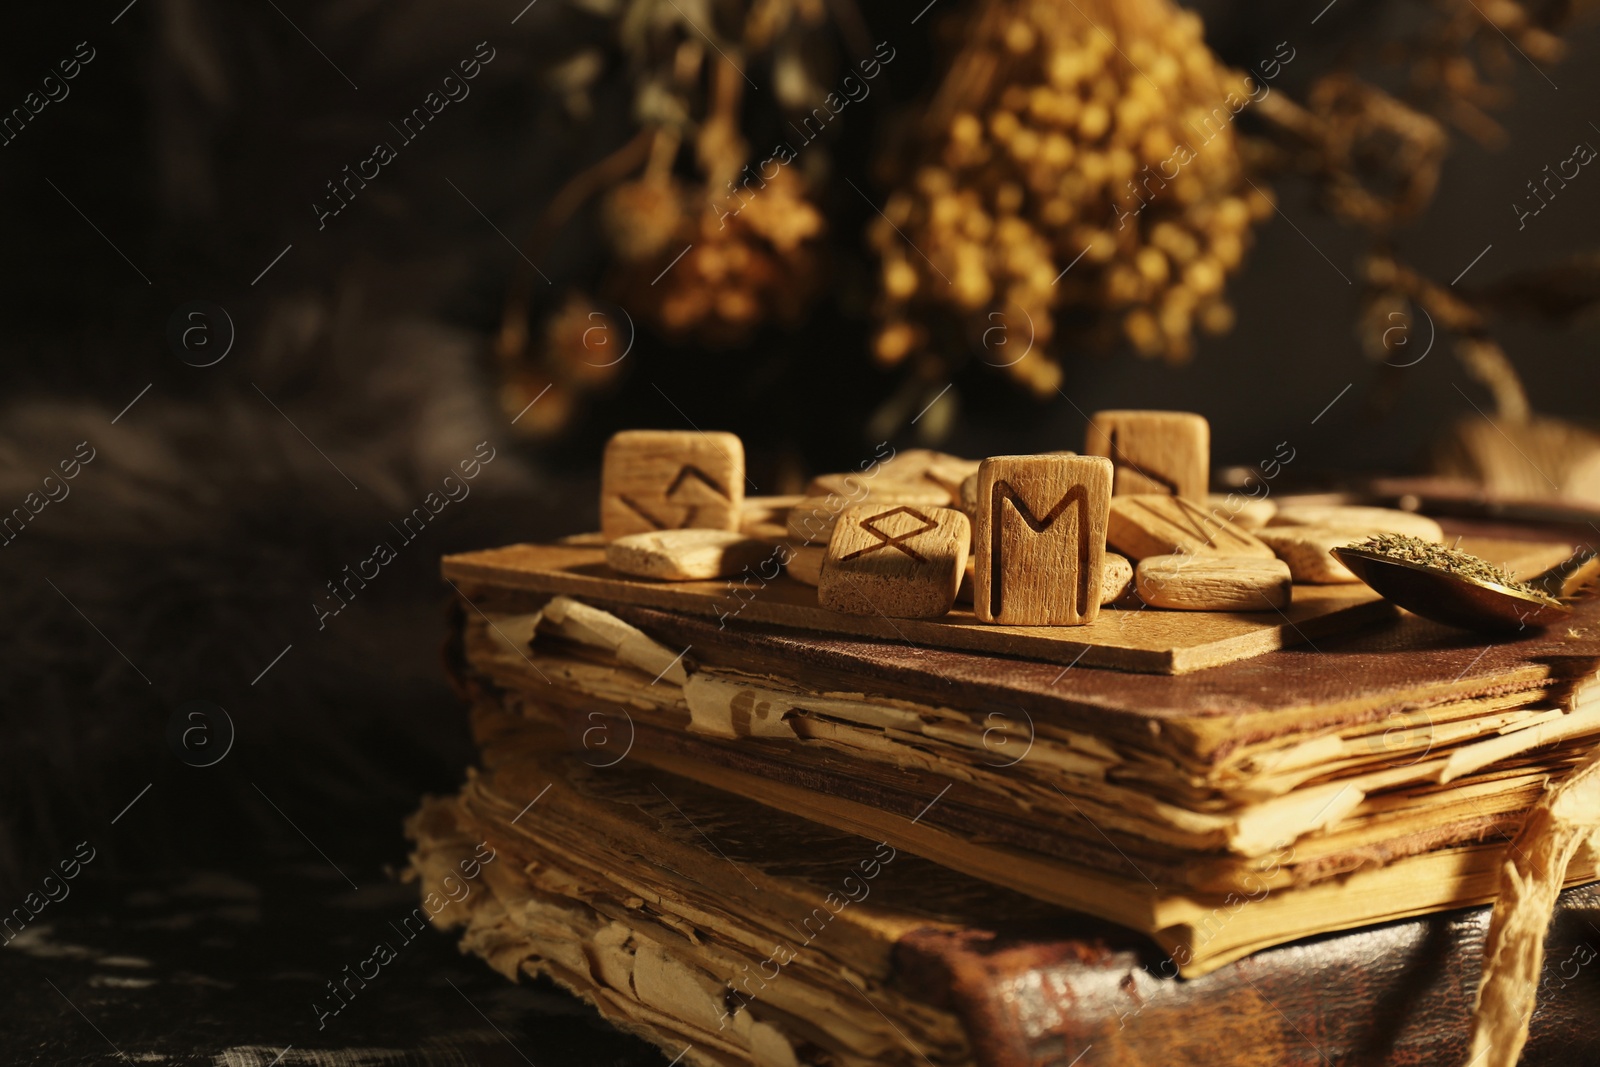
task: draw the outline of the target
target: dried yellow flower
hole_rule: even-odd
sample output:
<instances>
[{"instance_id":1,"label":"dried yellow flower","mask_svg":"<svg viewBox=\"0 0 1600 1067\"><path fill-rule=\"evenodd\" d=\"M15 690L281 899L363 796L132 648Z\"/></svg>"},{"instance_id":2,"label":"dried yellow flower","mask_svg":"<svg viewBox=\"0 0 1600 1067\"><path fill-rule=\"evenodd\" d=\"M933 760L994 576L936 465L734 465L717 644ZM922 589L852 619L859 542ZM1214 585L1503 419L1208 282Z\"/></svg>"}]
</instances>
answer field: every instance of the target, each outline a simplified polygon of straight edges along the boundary
<instances>
[{"instance_id":1,"label":"dried yellow flower","mask_svg":"<svg viewBox=\"0 0 1600 1067\"><path fill-rule=\"evenodd\" d=\"M952 314L967 321L966 335L980 334L997 316L1029 320L1037 336L1054 337L1060 311L1092 311L1089 322L1109 317L1138 352L1182 361L1192 352L1194 328L1225 329L1233 316L1220 297L1227 275L1241 263L1251 225L1272 203L1246 183L1233 119L1252 100L1250 81L1222 66L1202 42L1200 19L1164 0L1090 0L1066 6L1044 0L1002 0L976 8L960 37L964 43L927 115L924 165L888 199L891 225L875 224L868 235L882 258L882 316L894 324ZM1018 365L1008 371L1040 394L1053 392L1060 375ZM905 330L885 331L879 342L879 359L904 359ZM1043 353L1021 361L1049 365Z\"/></svg>"}]
</instances>

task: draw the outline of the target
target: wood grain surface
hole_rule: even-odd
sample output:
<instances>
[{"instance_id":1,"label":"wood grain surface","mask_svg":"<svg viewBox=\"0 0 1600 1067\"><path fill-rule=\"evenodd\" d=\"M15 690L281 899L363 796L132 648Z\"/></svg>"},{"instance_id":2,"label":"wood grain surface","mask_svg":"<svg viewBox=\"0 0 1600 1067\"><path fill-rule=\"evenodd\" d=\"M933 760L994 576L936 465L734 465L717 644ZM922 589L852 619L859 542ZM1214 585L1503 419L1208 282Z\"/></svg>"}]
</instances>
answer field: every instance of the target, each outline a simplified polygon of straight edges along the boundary
<instances>
[{"instance_id":1,"label":"wood grain surface","mask_svg":"<svg viewBox=\"0 0 1600 1067\"><path fill-rule=\"evenodd\" d=\"M931 646L1010 655L1067 665L1072 663L1154 674L1179 674L1244 659L1386 618L1395 610L1363 585L1295 587L1293 604L1281 611L1240 613L1176 612L1148 609L1103 611L1094 623L1076 627L1012 626L979 623L969 610L959 607L941 619L921 620L845 615L820 607L815 589L777 573L776 564L762 572L778 575L769 580L657 583L620 576L605 565L605 550L592 546L526 544L446 556L442 565L445 578L577 597L601 603L630 604L715 617L727 625L763 623L877 639L913 646Z\"/></svg>"}]
</instances>

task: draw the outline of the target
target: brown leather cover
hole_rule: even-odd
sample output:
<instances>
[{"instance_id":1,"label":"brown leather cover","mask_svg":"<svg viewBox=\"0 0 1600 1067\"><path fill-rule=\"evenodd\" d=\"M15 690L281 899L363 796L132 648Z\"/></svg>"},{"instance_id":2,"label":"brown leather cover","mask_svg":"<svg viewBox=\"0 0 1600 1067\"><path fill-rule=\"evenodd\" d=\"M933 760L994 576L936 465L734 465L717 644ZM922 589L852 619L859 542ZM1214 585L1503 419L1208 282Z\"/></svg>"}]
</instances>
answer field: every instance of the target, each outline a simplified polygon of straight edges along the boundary
<instances>
[{"instance_id":1,"label":"brown leather cover","mask_svg":"<svg viewBox=\"0 0 1600 1067\"><path fill-rule=\"evenodd\" d=\"M897 947L896 976L912 991L963 1016L978 1061L984 1067L1063 1067L1114 1063L1120 1067L1329 1067L1462 1067L1490 909L1478 908L1315 938L1258 953L1199 979L1177 979L1172 961L1130 948L1117 934L1041 938L1038 928L952 933L928 930L905 937ZM1600 891L1590 885L1563 893L1546 945L1545 970L1522 1067L1600 1063L1600 1027L1593 1021L1600 978Z\"/></svg>"}]
</instances>

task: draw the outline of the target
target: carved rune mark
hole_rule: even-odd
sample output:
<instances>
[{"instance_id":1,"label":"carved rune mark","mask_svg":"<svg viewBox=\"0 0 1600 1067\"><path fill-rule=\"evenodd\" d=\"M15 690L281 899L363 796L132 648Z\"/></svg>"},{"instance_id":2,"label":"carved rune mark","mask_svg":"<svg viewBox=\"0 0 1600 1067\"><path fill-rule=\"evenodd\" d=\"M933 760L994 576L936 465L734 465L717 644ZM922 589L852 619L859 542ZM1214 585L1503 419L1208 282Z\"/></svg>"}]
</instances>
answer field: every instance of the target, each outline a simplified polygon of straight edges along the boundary
<instances>
[{"instance_id":1,"label":"carved rune mark","mask_svg":"<svg viewBox=\"0 0 1600 1067\"><path fill-rule=\"evenodd\" d=\"M1221 523L1188 500L1174 496L1170 503L1179 510L1181 517L1175 518L1163 511L1159 511L1143 501L1137 502L1139 508L1159 521L1166 522L1201 543L1213 548L1219 548L1218 541L1231 543L1236 548L1250 548L1250 540L1231 527Z\"/></svg>"},{"instance_id":2,"label":"carved rune mark","mask_svg":"<svg viewBox=\"0 0 1600 1067\"><path fill-rule=\"evenodd\" d=\"M1088 488L1081 484L1073 487L1041 518L1035 516L1026 502L1009 482L1000 479L993 484L991 515L990 614L996 618L1001 615L1003 594L1003 549L1002 524L1004 505L1009 502L1023 522L1035 533L1044 533L1073 503L1078 506L1078 585L1073 609L1076 614L1083 614L1088 604L1090 579L1089 568L1090 550L1089 539L1082 534L1088 518Z\"/></svg>"},{"instance_id":3,"label":"carved rune mark","mask_svg":"<svg viewBox=\"0 0 1600 1067\"><path fill-rule=\"evenodd\" d=\"M697 519L701 507L732 502L726 491L717 481L693 464L683 464L662 497L668 502L683 508L683 518L673 527L659 518L638 502L624 494L618 494L618 501L659 530L691 527ZM707 500L707 489L716 499Z\"/></svg>"},{"instance_id":4,"label":"carved rune mark","mask_svg":"<svg viewBox=\"0 0 1600 1067\"><path fill-rule=\"evenodd\" d=\"M878 543L840 557L838 562L844 562L872 552L887 548L894 548L918 562L927 562L924 556L906 546L904 542L921 534L938 529L938 523L912 508L902 505L860 521L859 526L877 537ZM892 535L874 525L897 514L905 514L921 522L922 526L900 534Z\"/></svg>"},{"instance_id":5,"label":"carved rune mark","mask_svg":"<svg viewBox=\"0 0 1600 1067\"><path fill-rule=\"evenodd\" d=\"M1110 457L1116 470L1126 469L1161 487L1170 495L1177 495L1178 491L1177 483L1165 475L1143 469L1135 463L1123 452L1118 443L1119 428L1112 427L1108 435Z\"/></svg>"}]
</instances>

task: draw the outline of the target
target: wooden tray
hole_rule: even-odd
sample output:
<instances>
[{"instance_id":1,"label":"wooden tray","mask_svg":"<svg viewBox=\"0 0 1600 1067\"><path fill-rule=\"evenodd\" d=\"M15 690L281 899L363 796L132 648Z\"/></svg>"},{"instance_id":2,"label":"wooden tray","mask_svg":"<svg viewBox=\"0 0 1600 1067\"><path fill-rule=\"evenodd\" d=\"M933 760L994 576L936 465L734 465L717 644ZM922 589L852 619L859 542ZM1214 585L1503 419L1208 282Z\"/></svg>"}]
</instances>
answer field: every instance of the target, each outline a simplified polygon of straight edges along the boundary
<instances>
[{"instance_id":1,"label":"wooden tray","mask_svg":"<svg viewBox=\"0 0 1600 1067\"><path fill-rule=\"evenodd\" d=\"M753 580L747 590L726 581L656 582L619 575L605 565L603 547L523 544L444 557L443 576L458 583L568 595L598 604L621 603L717 617L727 624L762 623L895 641L912 646L933 646L1004 654L1053 662L1152 673L1178 674L1227 663L1387 618L1395 610L1364 585L1295 586L1293 604L1282 612L1230 613L1165 611L1157 609L1103 610L1095 623L1077 627L1023 627L982 624L964 607L936 620L843 615L818 606L815 589L781 574L763 586Z\"/></svg>"}]
</instances>

